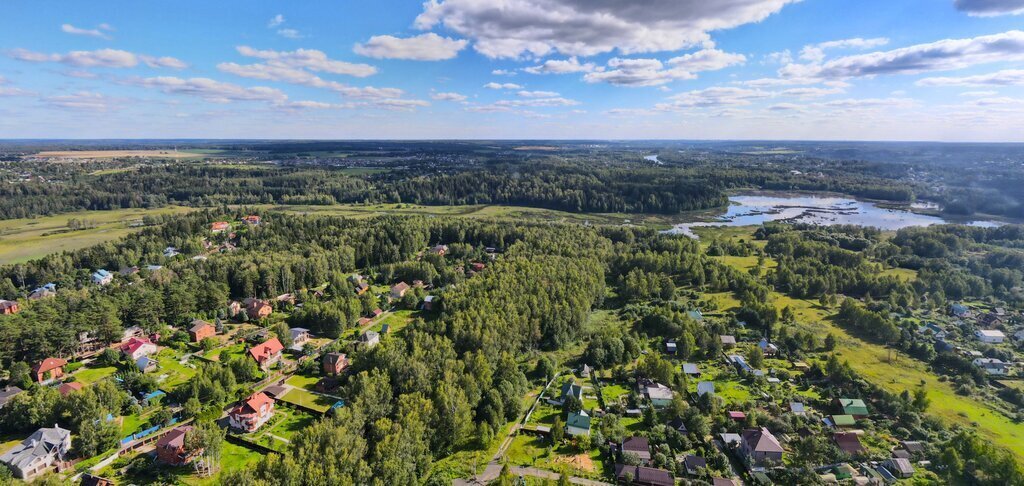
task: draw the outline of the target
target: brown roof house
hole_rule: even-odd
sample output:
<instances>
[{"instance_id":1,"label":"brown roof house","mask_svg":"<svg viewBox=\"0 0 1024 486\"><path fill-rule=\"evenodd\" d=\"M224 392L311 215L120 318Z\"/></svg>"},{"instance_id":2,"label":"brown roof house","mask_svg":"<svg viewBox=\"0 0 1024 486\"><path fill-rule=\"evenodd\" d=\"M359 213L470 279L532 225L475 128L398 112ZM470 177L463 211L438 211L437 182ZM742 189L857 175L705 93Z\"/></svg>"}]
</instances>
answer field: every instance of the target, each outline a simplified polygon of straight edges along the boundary
<instances>
[{"instance_id":1,"label":"brown roof house","mask_svg":"<svg viewBox=\"0 0 1024 486\"><path fill-rule=\"evenodd\" d=\"M646 464L650 462L651 456L648 439L645 437L639 437L635 436L624 439L621 445L621 454L631 453L638 456L642 463Z\"/></svg>"},{"instance_id":2,"label":"brown roof house","mask_svg":"<svg viewBox=\"0 0 1024 486\"><path fill-rule=\"evenodd\" d=\"M191 322L191 326L188 332L189 332L191 342L197 343L208 337L212 337L216 335L216 327L207 321L196 319Z\"/></svg>"},{"instance_id":3,"label":"brown roof house","mask_svg":"<svg viewBox=\"0 0 1024 486\"><path fill-rule=\"evenodd\" d=\"M866 450L864 446L861 443L857 434L853 432L838 432L833 434L833 439L839 449L851 455L855 455Z\"/></svg>"},{"instance_id":4,"label":"brown roof house","mask_svg":"<svg viewBox=\"0 0 1024 486\"><path fill-rule=\"evenodd\" d=\"M245 311L249 319L256 320L264 318L268 316L272 313L273 309L269 302L261 299L249 298L243 301Z\"/></svg>"},{"instance_id":5,"label":"brown roof house","mask_svg":"<svg viewBox=\"0 0 1024 486\"><path fill-rule=\"evenodd\" d=\"M19 312L20 308L18 302L14 301L0 299L0 315L10 315Z\"/></svg>"},{"instance_id":6,"label":"brown roof house","mask_svg":"<svg viewBox=\"0 0 1024 486\"><path fill-rule=\"evenodd\" d=\"M390 297L393 299L401 299L411 287L407 283L403 282L400 282L391 287L390 292Z\"/></svg>"},{"instance_id":7,"label":"brown roof house","mask_svg":"<svg viewBox=\"0 0 1024 486\"><path fill-rule=\"evenodd\" d=\"M322 364L323 372L328 375L335 376L341 374L349 364L346 354L335 352L328 353L323 357Z\"/></svg>"},{"instance_id":8,"label":"brown roof house","mask_svg":"<svg viewBox=\"0 0 1024 486\"><path fill-rule=\"evenodd\" d=\"M647 486L674 486L675 482L671 472L662 469L640 466L633 466L621 464L616 464L614 470L616 479L623 484L631 484Z\"/></svg>"},{"instance_id":9,"label":"brown roof house","mask_svg":"<svg viewBox=\"0 0 1024 486\"><path fill-rule=\"evenodd\" d=\"M250 356L257 362L261 369L266 370L275 364L280 361L284 347L278 338L274 338L253 347L249 351Z\"/></svg>"},{"instance_id":10,"label":"brown roof house","mask_svg":"<svg viewBox=\"0 0 1024 486\"><path fill-rule=\"evenodd\" d=\"M179 466L187 464L196 456L196 452L190 453L185 449L185 438L188 432L192 430L192 426L184 426L175 428L161 436L156 445L157 458L163 463L174 466Z\"/></svg>"},{"instance_id":11,"label":"brown roof house","mask_svg":"<svg viewBox=\"0 0 1024 486\"><path fill-rule=\"evenodd\" d=\"M740 450L745 461L753 469L763 469L764 466L781 463L783 458L784 450L779 442L776 438L767 428L762 427L758 429L747 429L742 432L741 437L741 445Z\"/></svg>"}]
</instances>

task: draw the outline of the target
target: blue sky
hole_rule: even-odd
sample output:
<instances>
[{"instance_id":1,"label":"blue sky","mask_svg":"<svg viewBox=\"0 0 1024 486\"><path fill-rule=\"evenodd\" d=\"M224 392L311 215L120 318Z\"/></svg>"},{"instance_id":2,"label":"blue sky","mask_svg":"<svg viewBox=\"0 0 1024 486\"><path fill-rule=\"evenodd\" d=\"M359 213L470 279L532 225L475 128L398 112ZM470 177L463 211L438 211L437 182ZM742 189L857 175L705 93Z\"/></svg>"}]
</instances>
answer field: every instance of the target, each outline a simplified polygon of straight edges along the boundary
<instances>
[{"instance_id":1,"label":"blue sky","mask_svg":"<svg viewBox=\"0 0 1024 486\"><path fill-rule=\"evenodd\" d=\"M459 0L399 1L315 0L291 1L179 0L172 2L7 0L0 9L0 138L556 138L779 139L1024 141L1024 0L729 0Z\"/></svg>"}]
</instances>

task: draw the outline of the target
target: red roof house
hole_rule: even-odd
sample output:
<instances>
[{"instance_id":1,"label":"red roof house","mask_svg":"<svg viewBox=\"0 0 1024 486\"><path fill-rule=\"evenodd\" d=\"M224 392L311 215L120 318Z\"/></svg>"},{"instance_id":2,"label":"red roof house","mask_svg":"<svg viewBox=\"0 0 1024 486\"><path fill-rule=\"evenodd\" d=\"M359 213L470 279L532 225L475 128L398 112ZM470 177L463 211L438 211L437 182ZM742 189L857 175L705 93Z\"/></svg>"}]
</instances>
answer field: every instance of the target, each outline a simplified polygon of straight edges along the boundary
<instances>
[{"instance_id":1,"label":"red roof house","mask_svg":"<svg viewBox=\"0 0 1024 486\"><path fill-rule=\"evenodd\" d=\"M325 374L335 376L343 372L349 363L346 354L333 352L325 355L323 359L322 367Z\"/></svg>"},{"instance_id":2,"label":"red roof house","mask_svg":"<svg viewBox=\"0 0 1024 486\"><path fill-rule=\"evenodd\" d=\"M231 427L248 432L252 432L256 430L265 423L273 415L274 407L274 400L262 392L258 392L249 397L230 410L228 418Z\"/></svg>"},{"instance_id":3,"label":"red roof house","mask_svg":"<svg viewBox=\"0 0 1024 486\"><path fill-rule=\"evenodd\" d=\"M67 396L71 393L78 391L82 389L82 384L77 382L68 382L62 384L58 389L59 393L63 396Z\"/></svg>"},{"instance_id":4,"label":"red roof house","mask_svg":"<svg viewBox=\"0 0 1024 486\"><path fill-rule=\"evenodd\" d=\"M276 363L281 359L284 347L278 338L275 337L265 342L255 346L248 351L250 355L257 363L264 370Z\"/></svg>"},{"instance_id":5,"label":"red roof house","mask_svg":"<svg viewBox=\"0 0 1024 486\"><path fill-rule=\"evenodd\" d=\"M264 318L268 316L272 313L273 309L269 302L260 299L250 298L244 300L245 311L249 319L256 320Z\"/></svg>"},{"instance_id":6,"label":"red roof house","mask_svg":"<svg viewBox=\"0 0 1024 486\"><path fill-rule=\"evenodd\" d=\"M139 358L153 354L157 352L157 346L151 342L148 338L143 338L133 337L121 345L120 349L123 354L133 362L138 360Z\"/></svg>"},{"instance_id":7,"label":"red roof house","mask_svg":"<svg viewBox=\"0 0 1024 486\"><path fill-rule=\"evenodd\" d=\"M35 377L37 382L44 383L61 378L64 374L63 366L67 365L67 361L63 359L50 357L45 359L33 368L33 376Z\"/></svg>"},{"instance_id":8,"label":"red roof house","mask_svg":"<svg viewBox=\"0 0 1024 486\"><path fill-rule=\"evenodd\" d=\"M215 233L223 232L230 229L230 223L223 221L219 221L211 224L211 231Z\"/></svg>"},{"instance_id":9,"label":"red roof house","mask_svg":"<svg viewBox=\"0 0 1024 486\"><path fill-rule=\"evenodd\" d=\"M216 335L216 328L208 322L197 319L192 322L192 326L189 330L190 338L191 342L197 343L208 337L212 337Z\"/></svg>"}]
</instances>

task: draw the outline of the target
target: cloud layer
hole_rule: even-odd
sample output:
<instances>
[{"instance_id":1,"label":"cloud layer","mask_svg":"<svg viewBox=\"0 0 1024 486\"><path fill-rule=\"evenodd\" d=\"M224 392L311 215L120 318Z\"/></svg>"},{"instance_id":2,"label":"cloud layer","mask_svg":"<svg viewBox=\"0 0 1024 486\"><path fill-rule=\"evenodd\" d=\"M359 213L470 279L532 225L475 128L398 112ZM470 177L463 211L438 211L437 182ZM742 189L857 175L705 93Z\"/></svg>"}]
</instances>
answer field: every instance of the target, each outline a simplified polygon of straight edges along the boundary
<instances>
[{"instance_id":1,"label":"cloud layer","mask_svg":"<svg viewBox=\"0 0 1024 486\"><path fill-rule=\"evenodd\" d=\"M797 0L734 0L713 2L705 0L635 0L628 2L613 0L508 0L497 2L490 0L428 0L424 5L424 11L416 20L417 28L428 29L440 25L473 40L475 49L486 56L494 58L517 58L525 55L542 56L555 52L571 56L588 56L617 50L623 54L678 50L710 41L710 31L730 28L762 20Z\"/></svg>"}]
</instances>

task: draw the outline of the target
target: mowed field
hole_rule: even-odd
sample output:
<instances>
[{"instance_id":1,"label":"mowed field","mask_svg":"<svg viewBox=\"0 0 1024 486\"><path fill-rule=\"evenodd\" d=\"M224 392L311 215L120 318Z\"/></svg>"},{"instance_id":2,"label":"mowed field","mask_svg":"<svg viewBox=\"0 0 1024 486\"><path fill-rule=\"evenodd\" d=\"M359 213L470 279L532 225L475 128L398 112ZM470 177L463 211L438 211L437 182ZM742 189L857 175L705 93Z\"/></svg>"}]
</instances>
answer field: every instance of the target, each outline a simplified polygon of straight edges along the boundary
<instances>
[{"instance_id":1,"label":"mowed field","mask_svg":"<svg viewBox=\"0 0 1024 486\"><path fill-rule=\"evenodd\" d=\"M0 221L0 264L8 264L24 262L53 253L83 248L119 238L142 228L129 227L133 221L140 221L144 215L177 214L188 212L190 208L172 206L158 209L124 209L104 211L82 211L51 216ZM70 231L67 226L70 219L84 220L95 224L95 227L83 230Z\"/></svg>"},{"instance_id":2,"label":"mowed field","mask_svg":"<svg viewBox=\"0 0 1024 486\"><path fill-rule=\"evenodd\" d=\"M143 158L165 158L174 159L197 158L206 157L216 155L209 152L212 151L187 151L165 150L102 150L84 151L44 151L38 153L31 157L40 158L94 159L104 159L134 157Z\"/></svg>"},{"instance_id":3,"label":"mowed field","mask_svg":"<svg viewBox=\"0 0 1024 486\"><path fill-rule=\"evenodd\" d=\"M836 354L867 380L893 393L899 393L905 390L913 391L923 386L931 402L927 412L951 423L959 424L975 430L993 442L1012 451L1019 458L1024 458L1024 423L1016 423L1004 415L973 398L956 394L951 382L941 382L936 374L929 371L925 363L910 356L892 351L883 346L870 343L850 334L844 329L833 323L831 317L836 310L821 307L817 301L795 299L773 291L773 299L780 310L788 305L795 313L797 326L809 331L821 340L831 332L837 337L839 343L836 349ZM713 236L721 238L744 238L749 242L753 228L743 228L747 232L737 231L742 228L729 228L722 232L702 230L700 234L704 241ZM730 266L746 270L756 264L756 257L726 257L715 258ZM917 276L896 268L888 273L909 279ZM765 267L773 267L776 263L767 258ZM735 304L727 299L722 299L722 303Z\"/></svg>"}]
</instances>

